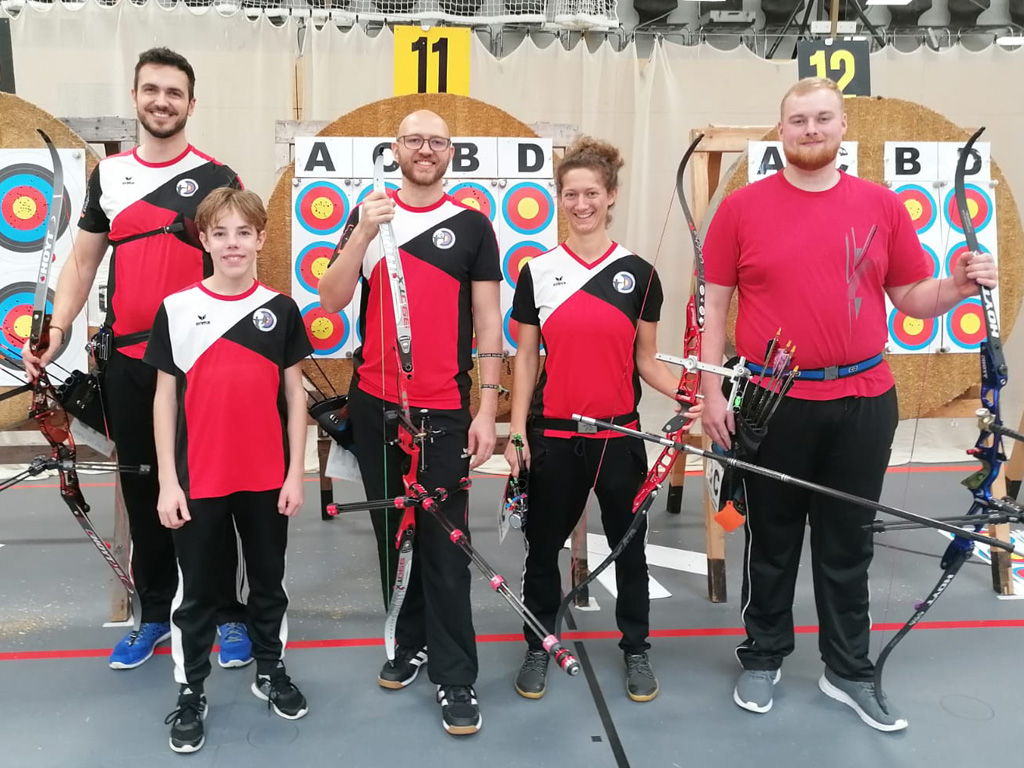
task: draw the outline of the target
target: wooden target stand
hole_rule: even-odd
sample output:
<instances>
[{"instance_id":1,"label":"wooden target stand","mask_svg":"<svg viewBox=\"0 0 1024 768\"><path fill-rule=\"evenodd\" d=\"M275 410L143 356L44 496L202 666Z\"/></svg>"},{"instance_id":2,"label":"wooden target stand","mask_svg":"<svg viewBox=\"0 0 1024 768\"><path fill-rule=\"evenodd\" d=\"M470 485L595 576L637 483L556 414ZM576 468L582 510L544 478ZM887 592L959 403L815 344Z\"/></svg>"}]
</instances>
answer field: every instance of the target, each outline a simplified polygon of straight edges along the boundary
<instances>
[{"instance_id":1,"label":"wooden target stand","mask_svg":"<svg viewBox=\"0 0 1024 768\"><path fill-rule=\"evenodd\" d=\"M55 117L13 95L0 93L0 147L20 148L41 145L35 130L39 127L47 132L58 147L80 148L85 151L87 172L91 172L99 158L88 145L102 145L106 155L127 151L137 144L138 127L135 118L106 117L94 118ZM130 540L127 515L122 498L119 476L115 475L114 526L108 545L116 560L126 572L130 572L129 554ZM25 394L6 401L0 409L0 422L4 429L31 434L37 427L26 424L31 395ZM112 574L109 578L109 621L124 622L131 620L131 602L121 583ZM46 443L35 442L0 447L0 464L25 464L50 449ZM76 446L77 459L104 462L109 458L87 446ZM97 329L89 327L89 336Z\"/></svg>"},{"instance_id":2,"label":"wooden target stand","mask_svg":"<svg viewBox=\"0 0 1024 768\"><path fill-rule=\"evenodd\" d=\"M700 134L705 135L691 158L690 184L692 213L698 231L703 230L703 223L722 180L722 162L724 153L739 154L747 151L748 142L764 140L775 127L729 127L709 126L703 129L691 129L690 141ZM726 602L727 596L725 558L726 532L713 518L716 510L709 497L706 486L702 483L702 506L704 518L708 573L708 594L711 602ZM941 418L974 420L980 397L980 385L975 384L949 402L919 414L917 418ZM1024 449L1014 441L1006 441L1012 443L1011 452L993 486L992 494L999 499L1007 494L1007 489L1016 498L1024 477ZM1001 596L1014 595L1011 554L1001 550L992 553L991 566L993 590ZM680 513L686 470L684 461L677 461L670 475L666 508L669 513ZM709 450L709 440L699 432L685 435L684 443ZM989 535L1006 541L1010 540L1010 524L988 526ZM1017 431L1024 431L1023 414Z\"/></svg>"}]
</instances>

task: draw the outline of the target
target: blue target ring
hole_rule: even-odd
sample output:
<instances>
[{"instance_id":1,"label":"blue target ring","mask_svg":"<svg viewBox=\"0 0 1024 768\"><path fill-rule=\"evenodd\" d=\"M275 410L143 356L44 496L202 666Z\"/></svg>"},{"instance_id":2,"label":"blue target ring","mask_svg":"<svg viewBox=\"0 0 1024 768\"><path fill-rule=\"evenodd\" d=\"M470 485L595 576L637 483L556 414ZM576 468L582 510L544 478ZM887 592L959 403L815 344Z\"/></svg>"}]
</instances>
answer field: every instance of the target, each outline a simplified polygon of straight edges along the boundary
<instances>
[{"instance_id":1,"label":"blue target ring","mask_svg":"<svg viewBox=\"0 0 1024 768\"><path fill-rule=\"evenodd\" d=\"M502 212L506 223L515 231L524 235L534 235L544 230L551 222L555 213L554 201L546 188L536 182L522 182L509 189L502 201Z\"/></svg>"},{"instance_id":2,"label":"blue target ring","mask_svg":"<svg viewBox=\"0 0 1024 768\"><path fill-rule=\"evenodd\" d=\"M10 370L23 371L22 350L30 334L35 285L27 282L19 282L0 288L0 366ZM50 315L53 309L53 293L51 289L48 293L45 312Z\"/></svg>"}]
</instances>

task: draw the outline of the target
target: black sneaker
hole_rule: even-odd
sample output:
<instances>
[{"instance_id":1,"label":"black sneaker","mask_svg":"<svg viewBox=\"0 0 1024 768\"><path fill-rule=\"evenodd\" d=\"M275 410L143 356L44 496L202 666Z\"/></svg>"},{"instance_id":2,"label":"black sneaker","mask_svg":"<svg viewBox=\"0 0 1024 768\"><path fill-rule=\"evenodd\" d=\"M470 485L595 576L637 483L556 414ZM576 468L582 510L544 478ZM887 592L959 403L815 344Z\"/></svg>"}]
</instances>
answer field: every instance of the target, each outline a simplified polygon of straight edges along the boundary
<instances>
[{"instance_id":1,"label":"black sneaker","mask_svg":"<svg viewBox=\"0 0 1024 768\"><path fill-rule=\"evenodd\" d=\"M204 727L203 722L209 710L205 694L194 691L189 685L181 685L176 709L167 716L164 723L171 725L169 744L172 750L179 753L190 753L198 751L205 743Z\"/></svg>"},{"instance_id":2,"label":"black sneaker","mask_svg":"<svg viewBox=\"0 0 1024 768\"><path fill-rule=\"evenodd\" d=\"M656 697L659 691L659 686L650 664L648 654L644 652L639 654L626 653L624 655L627 672L627 692L630 699L637 702L644 702L652 700Z\"/></svg>"},{"instance_id":3,"label":"black sneaker","mask_svg":"<svg viewBox=\"0 0 1024 768\"><path fill-rule=\"evenodd\" d=\"M276 714L286 719L295 720L307 715L308 707L306 699L284 671L284 667L280 666L269 675L257 674L256 680L252 685L251 690L256 697L268 702L268 707L272 708Z\"/></svg>"},{"instance_id":4,"label":"black sneaker","mask_svg":"<svg viewBox=\"0 0 1024 768\"><path fill-rule=\"evenodd\" d=\"M528 649L521 667L515 681L515 688L518 694L529 699L538 699L544 696L546 689L546 678L549 662L549 654L542 650Z\"/></svg>"},{"instance_id":5,"label":"black sneaker","mask_svg":"<svg viewBox=\"0 0 1024 768\"><path fill-rule=\"evenodd\" d=\"M398 647L396 649L394 661L386 661L381 670L378 677L378 682L381 687L392 689L401 689L412 683L416 678L421 666L427 662L427 650L425 646L419 649Z\"/></svg>"},{"instance_id":6,"label":"black sneaker","mask_svg":"<svg viewBox=\"0 0 1024 768\"><path fill-rule=\"evenodd\" d=\"M442 709L442 724L447 732L454 735L469 735L478 732L482 724L482 719L473 686L446 686L438 685L437 699Z\"/></svg>"}]
</instances>

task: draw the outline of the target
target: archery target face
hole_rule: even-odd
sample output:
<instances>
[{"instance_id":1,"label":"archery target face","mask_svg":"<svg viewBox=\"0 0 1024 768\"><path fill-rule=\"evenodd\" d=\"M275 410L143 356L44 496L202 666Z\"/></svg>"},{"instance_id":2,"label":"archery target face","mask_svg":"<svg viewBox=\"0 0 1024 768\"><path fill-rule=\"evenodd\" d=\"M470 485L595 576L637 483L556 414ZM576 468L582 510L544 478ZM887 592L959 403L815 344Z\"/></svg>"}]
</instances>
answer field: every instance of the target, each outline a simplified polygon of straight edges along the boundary
<instances>
[{"instance_id":1,"label":"archery target face","mask_svg":"<svg viewBox=\"0 0 1024 768\"><path fill-rule=\"evenodd\" d=\"M300 310L302 315L307 334L317 356L328 356L336 354L342 349L349 337L349 322L344 313L327 313L317 301Z\"/></svg>"},{"instance_id":2,"label":"archery target face","mask_svg":"<svg viewBox=\"0 0 1024 768\"><path fill-rule=\"evenodd\" d=\"M295 220L305 229L314 235L323 236L336 233L342 228L348 218L348 198L338 185L325 181L314 181L303 188L296 196L295 209Z\"/></svg>"},{"instance_id":3,"label":"archery target face","mask_svg":"<svg viewBox=\"0 0 1024 768\"><path fill-rule=\"evenodd\" d=\"M53 172L38 165L27 163L16 163L0 168L0 247L12 252L30 254L38 252L42 246L46 230L50 199L53 194ZM67 232L70 222L72 203L69 191L65 188L58 233L58 238Z\"/></svg>"},{"instance_id":4,"label":"archery target face","mask_svg":"<svg viewBox=\"0 0 1024 768\"><path fill-rule=\"evenodd\" d=\"M965 350L976 351L987 336L983 309L979 298L970 298L965 300L952 309L946 316L945 327L947 338L950 344Z\"/></svg>"},{"instance_id":5,"label":"archery target face","mask_svg":"<svg viewBox=\"0 0 1024 768\"><path fill-rule=\"evenodd\" d=\"M325 241L317 241L305 247L300 251L295 261L295 275L301 286L311 293L316 294L318 290L319 282L329 266L336 248L335 244Z\"/></svg>"},{"instance_id":6,"label":"archery target face","mask_svg":"<svg viewBox=\"0 0 1024 768\"><path fill-rule=\"evenodd\" d=\"M915 184L909 184L897 188L895 192L907 210L914 225L916 232L920 235L928 231L934 224L937 218L937 208L935 198L925 187Z\"/></svg>"},{"instance_id":7,"label":"archery target face","mask_svg":"<svg viewBox=\"0 0 1024 768\"><path fill-rule=\"evenodd\" d=\"M493 196L483 184L475 182L464 182L453 187L448 193L455 201L465 206L483 212L493 223L497 212L497 207Z\"/></svg>"},{"instance_id":8,"label":"archery target face","mask_svg":"<svg viewBox=\"0 0 1024 768\"><path fill-rule=\"evenodd\" d=\"M941 266L940 260L933 248L926 244L922 243L922 250L928 255L931 260L933 269L932 273L932 277L936 278L940 278Z\"/></svg>"},{"instance_id":9,"label":"archery target face","mask_svg":"<svg viewBox=\"0 0 1024 768\"><path fill-rule=\"evenodd\" d=\"M521 182L510 187L502 200L502 212L504 220L512 230L522 235L535 235L547 228L554 218L555 206L551 193L547 188L535 182Z\"/></svg>"},{"instance_id":10,"label":"archery target face","mask_svg":"<svg viewBox=\"0 0 1024 768\"><path fill-rule=\"evenodd\" d=\"M502 270L506 283L514 289L518 282L521 271L524 265L534 258L550 250L540 243L535 241L523 241L515 244L507 251L502 261Z\"/></svg>"},{"instance_id":11,"label":"archery target face","mask_svg":"<svg viewBox=\"0 0 1024 768\"><path fill-rule=\"evenodd\" d=\"M518 322L511 318L512 309L510 307L504 315L503 324L503 330L506 341L514 352L518 347Z\"/></svg>"},{"instance_id":12,"label":"archery target face","mask_svg":"<svg viewBox=\"0 0 1024 768\"><path fill-rule=\"evenodd\" d=\"M17 280L0 287L0 386L11 386L24 383L24 365L22 361L22 350L31 333L33 307L35 292L35 282L31 280ZM84 320L80 317L69 329L60 349L48 369L52 379L62 381L67 377L65 370L84 369L86 365ZM54 291L47 291L46 313L52 313ZM27 276L27 270L22 270L23 276Z\"/></svg>"},{"instance_id":13,"label":"archery target face","mask_svg":"<svg viewBox=\"0 0 1024 768\"><path fill-rule=\"evenodd\" d=\"M939 330L939 323L935 318L923 319L913 318L893 308L890 313L888 321L890 340L902 350L911 351L919 351L923 350L933 343L937 337Z\"/></svg>"},{"instance_id":14,"label":"archery target face","mask_svg":"<svg viewBox=\"0 0 1024 768\"><path fill-rule=\"evenodd\" d=\"M980 233L991 221L994 209L994 202L988 193L977 185L969 184L965 188L968 210L976 232ZM947 194L944 206L947 220L953 231L963 235L963 229L955 197L955 190Z\"/></svg>"}]
</instances>

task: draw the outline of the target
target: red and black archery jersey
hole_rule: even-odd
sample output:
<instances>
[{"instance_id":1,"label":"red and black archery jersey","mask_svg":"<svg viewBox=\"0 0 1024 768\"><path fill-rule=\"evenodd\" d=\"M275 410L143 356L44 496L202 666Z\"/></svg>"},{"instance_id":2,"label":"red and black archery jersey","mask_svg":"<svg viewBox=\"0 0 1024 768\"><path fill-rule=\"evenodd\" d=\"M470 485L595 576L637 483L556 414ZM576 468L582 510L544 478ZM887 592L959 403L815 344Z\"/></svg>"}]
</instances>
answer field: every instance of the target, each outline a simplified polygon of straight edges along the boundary
<instances>
[{"instance_id":1,"label":"red and black archery jersey","mask_svg":"<svg viewBox=\"0 0 1024 768\"><path fill-rule=\"evenodd\" d=\"M563 244L529 261L522 269L513 300L512 318L520 324L539 325L546 358L531 408L531 417L569 420L574 412L606 419L622 417L635 412L641 394L639 374L635 364L635 343L638 321L658 322L663 298L661 283L652 265L615 242L605 254L592 264L587 264ZM545 434L558 437L577 433L545 429ZM590 436L621 436L609 431Z\"/></svg>"},{"instance_id":2,"label":"red and black archery jersey","mask_svg":"<svg viewBox=\"0 0 1024 768\"><path fill-rule=\"evenodd\" d=\"M397 195L391 193L397 207L393 224L408 296L414 375L405 385L411 407L453 410L468 407L472 362L473 328L471 282L501 280L498 246L492 225L484 213L459 204L446 195L431 207L417 208L404 204ZM362 265L363 287L359 321L364 344L356 351L353 383L372 396L397 404L400 400L397 390L396 328L390 283L379 237L368 246ZM356 225L360 212L357 206L346 225L346 234Z\"/></svg>"},{"instance_id":3,"label":"red and black archery jersey","mask_svg":"<svg viewBox=\"0 0 1024 768\"><path fill-rule=\"evenodd\" d=\"M236 172L190 146L179 157L164 163L148 163L139 158L135 150L102 159L91 175L79 226L84 231L107 234L112 247L108 282L106 323L117 338L150 331L158 307L164 298L212 274L212 266L202 248L194 222L196 209L208 193L221 186L242 187ZM132 358L143 358L145 341L119 349Z\"/></svg>"},{"instance_id":4,"label":"red and black archery jersey","mask_svg":"<svg viewBox=\"0 0 1024 768\"><path fill-rule=\"evenodd\" d=\"M287 409L283 372L313 352L298 307L292 299L255 282L252 288L239 296L220 296L198 284L165 298L158 311L143 361L176 377L178 406L176 434L176 464L180 485L189 498L222 497L238 491L263 491L281 488L288 468Z\"/></svg>"}]
</instances>

